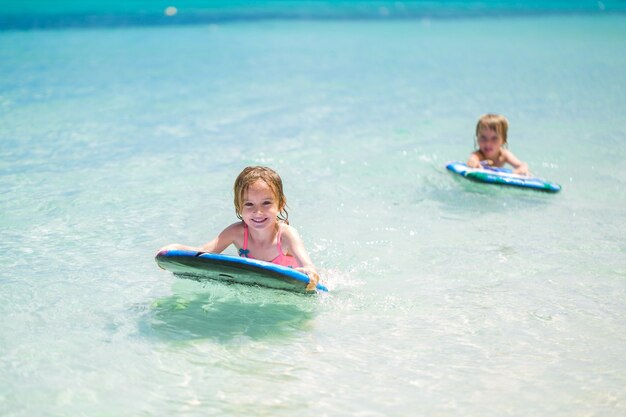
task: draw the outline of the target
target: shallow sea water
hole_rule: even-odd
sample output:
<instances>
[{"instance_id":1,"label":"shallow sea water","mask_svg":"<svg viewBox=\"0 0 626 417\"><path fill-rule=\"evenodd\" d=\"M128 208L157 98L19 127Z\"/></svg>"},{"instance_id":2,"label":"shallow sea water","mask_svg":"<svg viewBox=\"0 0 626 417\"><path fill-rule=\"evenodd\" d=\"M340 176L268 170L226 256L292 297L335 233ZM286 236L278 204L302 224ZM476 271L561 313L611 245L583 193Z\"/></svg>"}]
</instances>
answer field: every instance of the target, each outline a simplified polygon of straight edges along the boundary
<instances>
[{"instance_id":1,"label":"shallow sea water","mask_svg":"<svg viewBox=\"0 0 626 417\"><path fill-rule=\"evenodd\" d=\"M0 360L0 413L4 416L224 415L313 416L623 416L626 412L626 222L626 54L625 15L542 15L394 20L265 20L179 26L78 28L62 30L0 30ZM202 244L235 220L231 184L244 165L272 165L284 180L292 224L297 228L331 292L310 297L253 287L185 281L157 268L153 258L158 247L171 242ZM510 120L509 146L538 175L562 184L564 191L555 195L476 184L452 176L444 168L446 161L465 159L473 148L472 132L478 115L487 112L504 113Z\"/></svg>"}]
</instances>

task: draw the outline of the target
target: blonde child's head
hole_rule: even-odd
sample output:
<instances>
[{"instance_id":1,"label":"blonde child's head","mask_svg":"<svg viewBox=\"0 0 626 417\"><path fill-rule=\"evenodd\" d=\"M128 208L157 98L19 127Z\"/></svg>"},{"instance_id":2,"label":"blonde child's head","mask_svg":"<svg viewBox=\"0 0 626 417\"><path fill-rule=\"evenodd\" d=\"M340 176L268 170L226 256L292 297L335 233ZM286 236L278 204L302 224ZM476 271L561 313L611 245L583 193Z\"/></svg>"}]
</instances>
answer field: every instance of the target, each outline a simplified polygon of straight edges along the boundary
<instances>
[{"instance_id":1,"label":"blonde child's head","mask_svg":"<svg viewBox=\"0 0 626 417\"><path fill-rule=\"evenodd\" d=\"M288 224L288 214L286 208L286 198L283 191L282 181L279 175L271 168L259 166L250 166L243 169L236 179L234 185L234 202L237 218L242 219L242 215L244 200L246 192L250 186L258 181L262 181L270 188L278 206L279 213L277 217L281 220Z\"/></svg>"},{"instance_id":2,"label":"blonde child's head","mask_svg":"<svg viewBox=\"0 0 626 417\"><path fill-rule=\"evenodd\" d=\"M475 137L478 138L482 129L489 129L495 131L497 135L501 138L503 142L503 146L507 147L507 142L508 120L504 116L496 114L485 114L479 118L476 128Z\"/></svg>"}]
</instances>

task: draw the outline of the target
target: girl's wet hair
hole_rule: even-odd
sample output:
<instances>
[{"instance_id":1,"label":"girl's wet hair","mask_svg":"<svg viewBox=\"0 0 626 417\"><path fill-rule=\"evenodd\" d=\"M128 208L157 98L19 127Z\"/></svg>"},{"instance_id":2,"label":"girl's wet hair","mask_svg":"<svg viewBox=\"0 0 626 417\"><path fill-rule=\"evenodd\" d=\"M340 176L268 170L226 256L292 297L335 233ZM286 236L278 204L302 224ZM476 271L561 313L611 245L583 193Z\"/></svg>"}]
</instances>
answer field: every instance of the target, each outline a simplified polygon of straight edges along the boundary
<instances>
[{"instance_id":1,"label":"girl's wet hair","mask_svg":"<svg viewBox=\"0 0 626 417\"><path fill-rule=\"evenodd\" d=\"M288 213L286 209L286 198L283 191L283 186L281 178L275 171L270 168L261 166L250 166L243 169L236 179L234 185L234 204L237 217L242 220L241 212L243 211L244 196L249 187L257 181L263 181L269 186L277 202L279 210L278 218L288 224Z\"/></svg>"},{"instance_id":2,"label":"girl's wet hair","mask_svg":"<svg viewBox=\"0 0 626 417\"><path fill-rule=\"evenodd\" d=\"M494 130L497 134L497 135L503 139L503 145L507 145L508 120L504 116L496 114L485 114L480 117L476 126L476 130L475 137L478 138L480 130L486 128Z\"/></svg>"}]
</instances>

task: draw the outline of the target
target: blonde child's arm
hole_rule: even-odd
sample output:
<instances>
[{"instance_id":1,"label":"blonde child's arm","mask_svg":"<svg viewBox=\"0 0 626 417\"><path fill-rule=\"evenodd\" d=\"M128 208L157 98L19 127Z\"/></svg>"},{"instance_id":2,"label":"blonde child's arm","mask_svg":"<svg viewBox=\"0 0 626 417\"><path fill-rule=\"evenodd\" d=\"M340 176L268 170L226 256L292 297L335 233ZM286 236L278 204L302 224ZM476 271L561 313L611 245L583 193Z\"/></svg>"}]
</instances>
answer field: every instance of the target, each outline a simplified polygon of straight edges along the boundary
<instances>
[{"instance_id":1,"label":"blonde child's arm","mask_svg":"<svg viewBox=\"0 0 626 417\"><path fill-rule=\"evenodd\" d=\"M186 250L199 252L220 253L224 251L230 244L234 243L234 238L237 233L237 228L241 227L240 223L236 223L229 226L220 233L219 235L209 242L199 247L179 244L171 244L163 247L158 251L160 252L164 250Z\"/></svg>"},{"instance_id":2,"label":"blonde child's arm","mask_svg":"<svg viewBox=\"0 0 626 417\"><path fill-rule=\"evenodd\" d=\"M301 266L300 268L295 268L309 276L310 281L307 287L307 290L315 290L317 284L320 278L316 268L311 260L297 231L292 226L286 226L282 234L282 244L285 249L293 255Z\"/></svg>"},{"instance_id":3,"label":"blonde child's arm","mask_svg":"<svg viewBox=\"0 0 626 417\"><path fill-rule=\"evenodd\" d=\"M468 167L473 168L482 168L479 155L475 152L470 155L470 156L466 164Z\"/></svg>"},{"instance_id":4,"label":"blonde child's arm","mask_svg":"<svg viewBox=\"0 0 626 417\"><path fill-rule=\"evenodd\" d=\"M514 167L514 173L520 175L531 176L529 169L528 164L520 160L509 150L503 149L503 155L505 159L505 162L509 163L510 165Z\"/></svg>"},{"instance_id":5,"label":"blonde child's arm","mask_svg":"<svg viewBox=\"0 0 626 417\"><path fill-rule=\"evenodd\" d=\"M239 234L243 235L242 230L242 222L238 222L232 224L227 227L215 238L211 241L205 244L201 248L200 252L217 253L221 253L230 245L234 243L235 237Z\"/></svg>"}]
</instances>

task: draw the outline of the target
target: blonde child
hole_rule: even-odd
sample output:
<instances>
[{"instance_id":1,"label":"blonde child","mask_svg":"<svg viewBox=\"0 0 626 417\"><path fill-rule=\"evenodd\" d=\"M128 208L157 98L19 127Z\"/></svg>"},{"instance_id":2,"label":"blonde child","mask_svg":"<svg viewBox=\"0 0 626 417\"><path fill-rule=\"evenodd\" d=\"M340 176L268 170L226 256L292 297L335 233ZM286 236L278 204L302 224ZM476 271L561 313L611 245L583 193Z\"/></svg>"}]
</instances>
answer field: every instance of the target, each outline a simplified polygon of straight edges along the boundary
<instances>
[{"instance_id":1,"label":"blonde child","mask_svg":"<svg viewBox=\"0 0 626 417\"><path fill-rule=\"evenodd\" d=\"M471 154L467 162L467 166L473 168L480 168L486 165L497 167L502 167L506 163L512 165L516 174L529 176L530 174L527 164L519 160L512 152L507 149L508 145L507 139L508 123L507 119L503 116L495 114L484 114L478 121L475 132L478 149Z\"/></svg>"},{"instance_id":2,"label":"blonde child","mask_svg":"<svg viewBox=\"0 0 626 417\"><path fill-rule=\"evenodd\" d=\"M175 249L214 253L222 253L231 243L237 248L240 256L262 260L285 266L292 267L308 275L310 280L307 290L314 290L319 280L319 275L308 254L298 233L288 222L288 214L286 210L286 201L280 176L271 168L256 166L245 168L236 179L234 186L234 202L236 214L241 221L232 224L224 229L217 237L200 247L195 247L176 244L165 246L161 250Z\"/></svg>"}]
</instances>

